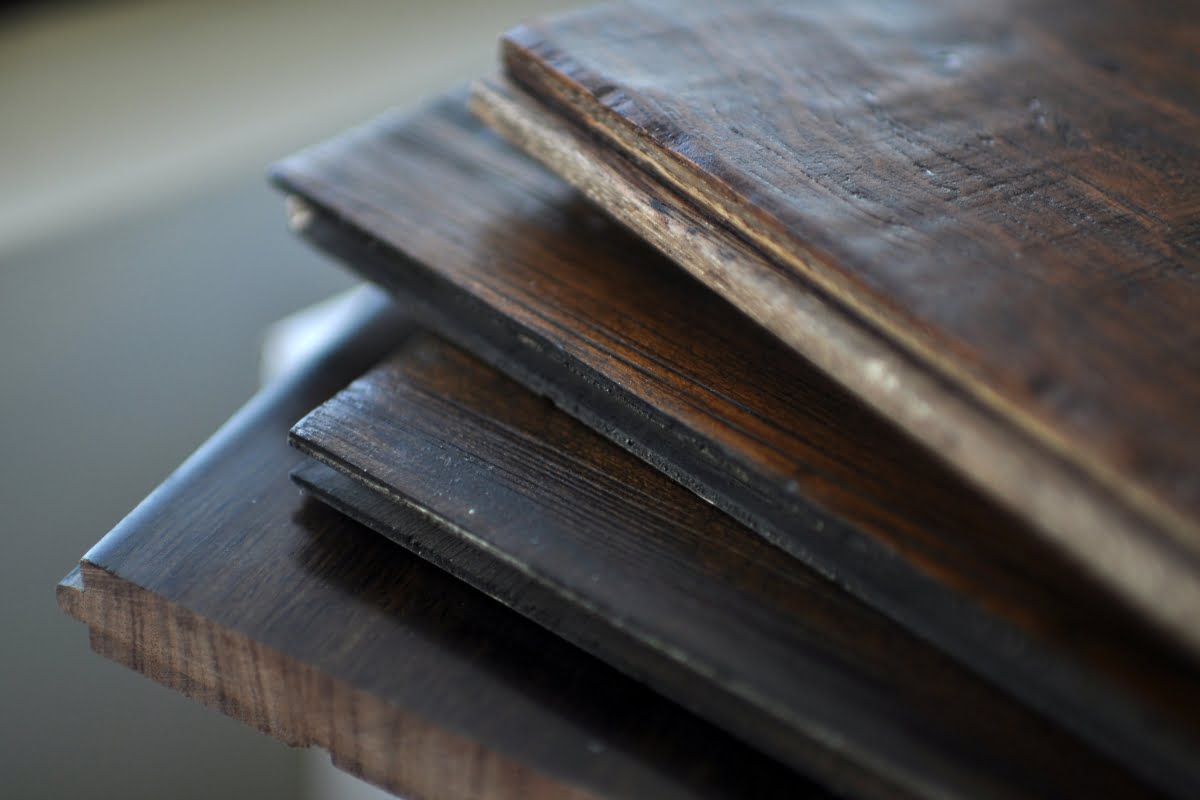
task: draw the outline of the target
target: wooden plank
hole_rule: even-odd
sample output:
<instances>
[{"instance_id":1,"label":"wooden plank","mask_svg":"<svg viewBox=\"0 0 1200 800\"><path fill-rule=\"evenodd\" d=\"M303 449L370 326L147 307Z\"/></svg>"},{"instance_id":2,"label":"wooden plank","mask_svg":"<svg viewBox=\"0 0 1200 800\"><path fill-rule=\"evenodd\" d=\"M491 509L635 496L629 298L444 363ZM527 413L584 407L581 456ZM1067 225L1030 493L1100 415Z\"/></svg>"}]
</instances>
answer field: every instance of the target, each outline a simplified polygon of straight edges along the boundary
<instances>
[{"instance_id":1,"label":"wooden plank","mask_svg":"<svg viewBox=\"0 0 1200 800\"><path fill-rule=\"evenodd\" d=\"M1169 783L1200 781L1200 676L1194 664L1154 637L1013 517L964 487L937 462L728 305L592 210L573 191L488 135L450 97L411 117L393 113L275 167L275 180L305 198L296 216L306 237L366 275L411 299L413 309L439 330L692 489L982 673L1153 779Z\"/></svg>"},{"instance_id":2,"label":"wooden plank","mask_svg":"<svg viewBox=\"0 0 1200 800\"><path fill-rule=\"evenodd\" d=\"M848 3L670 1L605 5L521 27L504 36L501 55L509 75L589 142L615 153L659 188L647 198L639 185L605 189L571 147L550 157L533 121L494 120L506 131L647 236L673 240L662 249L941 455L1190 646L1200 643L1200 304L1200 70L1195 68L1200 15L1179 3L1112 0L1053 3L854 0ZM813 293L891 346L885 362L872 347L851 358L823 360ZM664 220L685 204L709 221L705 226L662 231ZM910 358L926 375L890 366Z\"/></svg>"},{"instance_id":3,"label":"wooden plank","mask_svg":"<svg viewBox=\"0 0 1200 800\"><path fill-rule=\"evenodd\" d=\"M683 488L491 368L432 336L416 336L390 359L304 418L291 432L291 440L304 451L372 489L380 498L358 517L505 603L783 761L863 797L1049 797L1142 791L1097 755ZM387 516L394 509L409 514L414 506L442 527L396 530Z\"/></svg>"},{"instance_id":4,"label":"wooden plank","mask_svg":"<svg viewBox=\"0 0 1200 800\"><path fill-rule=\"evenodd\" d=\"M299 373L257 397L91 551L58 591L61 605L90 626L92 649L292 745L324 747L341 768L404 796L429 798L740 797L744 795L826 797L824 792L434 567L297 492L287 473L305 459L285 444L289 425L401 341L408 324L373 312L345 338L326 349ZM422 516L398 514L392 522L409 530L431 526Z\"/></svg>"}]
</instances>

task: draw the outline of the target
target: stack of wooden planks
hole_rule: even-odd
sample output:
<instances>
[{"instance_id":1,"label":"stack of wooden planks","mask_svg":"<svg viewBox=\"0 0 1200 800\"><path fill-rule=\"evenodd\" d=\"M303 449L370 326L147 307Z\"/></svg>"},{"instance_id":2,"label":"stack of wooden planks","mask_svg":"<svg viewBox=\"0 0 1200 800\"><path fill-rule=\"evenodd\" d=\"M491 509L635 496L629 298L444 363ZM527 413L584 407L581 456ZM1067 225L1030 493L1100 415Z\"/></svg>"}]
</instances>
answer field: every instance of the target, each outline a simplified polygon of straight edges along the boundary
<instances>
[{"instance_id":1,"label":"stack of wooden planks","mask_svg":"<svg viewBox=\"0 0 1200 800\"><path fill-rule=\"evenodd\" d=\"M1171 2L671 1L604 5L525 24L502 36L498 74L409 111L393 111L274 166L296 232L391 294L371 296L308 366L266 390L86 556L59 588L59 604L88 624L94 649L295 744L321 744L343 768L408 797L838 796L855 798L1200 796L1200 12Z\"/></svg>"}]
</instances>

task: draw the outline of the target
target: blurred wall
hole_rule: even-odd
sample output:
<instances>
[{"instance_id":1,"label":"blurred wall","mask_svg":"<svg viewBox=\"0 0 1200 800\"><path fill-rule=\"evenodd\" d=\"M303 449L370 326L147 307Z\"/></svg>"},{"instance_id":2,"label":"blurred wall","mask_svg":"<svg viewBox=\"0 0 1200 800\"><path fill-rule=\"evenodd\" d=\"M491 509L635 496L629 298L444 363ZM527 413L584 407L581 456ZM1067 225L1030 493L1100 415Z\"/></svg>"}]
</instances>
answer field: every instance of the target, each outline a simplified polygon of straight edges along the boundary
<instances>
[{"instance_id":1,"label":"blurred wall","mask_svg":"<svg viewBox=\"0 0 1200 800\"><path fill-rule=\"evenodd\" d=\"M492 68L495 36L509 24L562 2L426 2L252 3L237 2L28 4L0 18L0 455L0 723L0 795L7 797L314 797L351 791L325 774L311 779L309 759L90 653L85 628L56 611L53 587L79 557L255 390L260 334L270 321L350 284L350 278L294 241L284 229L280 199L267 188L261 174L267 162L393 105L405 105Z\"/></svg>"}]
</instances>

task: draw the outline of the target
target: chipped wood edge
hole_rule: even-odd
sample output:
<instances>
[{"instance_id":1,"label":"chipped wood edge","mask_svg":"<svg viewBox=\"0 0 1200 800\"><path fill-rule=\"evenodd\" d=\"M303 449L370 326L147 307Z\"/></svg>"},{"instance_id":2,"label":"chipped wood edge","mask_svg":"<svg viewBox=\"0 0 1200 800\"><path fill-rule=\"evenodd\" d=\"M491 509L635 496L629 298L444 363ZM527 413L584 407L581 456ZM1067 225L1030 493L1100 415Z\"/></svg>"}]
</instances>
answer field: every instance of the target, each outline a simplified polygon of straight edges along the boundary
<instances>
[{"instance_id":1,"label":"chipped wood edge","mask_svg":"<svg viewBox=\"0 0 1200 800\"><path fill-rule=\"evenodd\" d=\"M56 594L60 609L89 626L91 648L97 653L293 747L318 746L327 751L336 767L398 796L430 800L460 800L465 797L499 800L530 798L587 800L596 796L510 760L491 749L380 700L356 688L84 561L59 583Z\"/></svg>"},{"instance_id":2,"label":"chipped wood edge","mask_svg":"<svg viewBox=\"0 0 1200 800\"><path fill-rule=\"evenodd\" d=\"M1200 655L1200 584L1186 554L1145 526L1145 521L1110 493L918 365L891 343L851 318L815 292L799 296L796 285L756 251L683 202L666 205L656 199L653 180L605 150L501 76L474 83L469 106L476 115L520 149L534 157L682 267L719 293L881 414L890 419L1000 503L1017 511L1046 539L1164 631Z\"/></svg>"}]
</instances>

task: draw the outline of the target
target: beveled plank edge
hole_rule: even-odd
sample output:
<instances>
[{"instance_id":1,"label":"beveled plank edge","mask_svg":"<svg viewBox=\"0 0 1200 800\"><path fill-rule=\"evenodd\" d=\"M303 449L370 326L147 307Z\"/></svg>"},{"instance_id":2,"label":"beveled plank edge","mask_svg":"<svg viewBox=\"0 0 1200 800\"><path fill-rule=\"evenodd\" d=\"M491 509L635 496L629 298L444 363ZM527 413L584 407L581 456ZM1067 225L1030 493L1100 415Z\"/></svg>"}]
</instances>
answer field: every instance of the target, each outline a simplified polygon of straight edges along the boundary
<instances>
[{"instance_id":1,"label":"beveled plank edge","mask_svg":"<svg viewBox=\"0 0 1200 800\"><path fill-rule=\"evenodd\" d=\"M77 621L84 622L82 614L82 602L83 582L81 566L77 564L56 586L56 601L59 609Z\"/></svg>"},{"instance_id":2,"label":"beveled plank edge","mask_svg":"<svg viewBox=\"0 0 1200 800\"><path fill-rule=\"evenodd\" d=\"M120 578L84 560L61 581L57 590L59 607L89 627L90 646L98 654L295 748L317 746L327 751L336 767L399 796L446 800L476 797L500 800L531 798L582 800L596 796L532 770L484 746L435 725L418 716L382 702L371 695ZM352 719L353 729L338 724Z\"/></svg>"},{"instance_id":3,"label":"beveled plank edge","mask_svg":"<svg viewBox=\"0 0 1200 800\"><path fill-rule=\"evenodd\" d=\"M903 313L867 299L845 275L830 266L831 258L791 241L763 212L722 186L711 185L702 169L669 148L664 150L648 143L635 125L596 98L579 80L591 75L567 54L554 48L531 27L518 26L500 37L500 60L508 76L526 88L528 99L542 98L562 109L561 117L571 119L636 162L641 171L652 174L676 196L693 198L716 214L735 235L750 242L776 264L788 267L868 324L899 352L907 353L932 374L940 375L1004 422L1012 434L1021 433L1063 462L1116 498L1140 523L1129 530L1154 536L1197 564L1200 559L1200 524L1172 502L1140 482L1130 480L1082 441L1065 435L1049 420L1023 409L1018 402L975 377L968 368L945 356L944 349L904 318ZM1025 492L1041 487L1036 477L1030 477ZM1001 476L1008 481L1021 481L1022 472ZM973 462L956 449L954 459L964 458L964 469Z\"/></svg>"},{"instance_id":4,"label":"beveled plank edge","mask_svg":"<svg viewBox=\"0 0 1200 800\"><path fill-rule=\"evenodd\" d=\"M888 341L858 324L814 290L798 305L782 299L794 296L795 287L750 247L727 237L723 241L712 223L683 202L674 214L628 183L628 176L605 160L598 147L501 76L474 83L470 103L471 110L521 150L527 152L706 284L717 287L730 301L882 415L891 420L1006 507L1013 508L1071 560L1114 589L1131 607L1200 655L1200 589L1191 560L1174 542L1146 528L1143 520L1101 487L917 364ZM742 269L730 271L723 266L734 259ZM768 307L758 302L761 297L779 298Z\"/></svg>"},{"instance_id":5,"label":"beveled plank edge","mask_svg":"<svg viewBox=\"0 0 1200 800\"><path fill-rule=\"evenodd\" d=\"M386 354L390 346L413 329L413 323L394 305L392 298L377 288L364 283L350 291L346 301L353 305L357 319L349 326L338 330L303 364L268 384L247 401L106 534L85 553L82 560L103 566L138 536L139 528L151 525L155 507L168 502L188 485L217 455L244 436L250 435L268 409L281 407L302 391L315 391L315 384L324 385L319 395L326 398L337 392L359 371L368 367ZM300 405L294 416L302 415L308 408Z\"/></svg>"}]
</instances>

